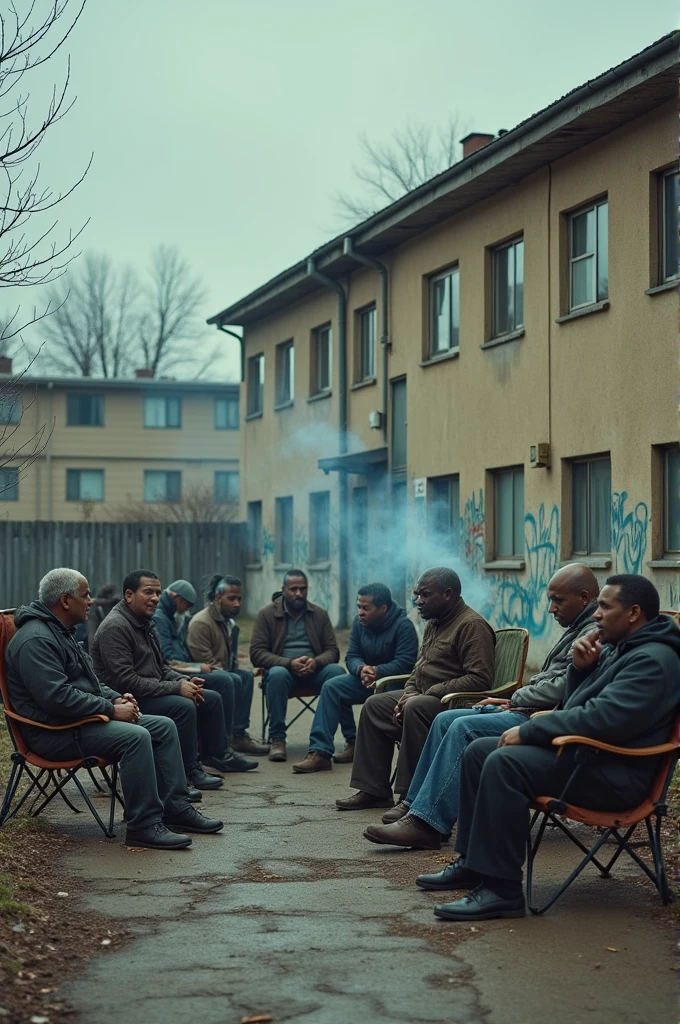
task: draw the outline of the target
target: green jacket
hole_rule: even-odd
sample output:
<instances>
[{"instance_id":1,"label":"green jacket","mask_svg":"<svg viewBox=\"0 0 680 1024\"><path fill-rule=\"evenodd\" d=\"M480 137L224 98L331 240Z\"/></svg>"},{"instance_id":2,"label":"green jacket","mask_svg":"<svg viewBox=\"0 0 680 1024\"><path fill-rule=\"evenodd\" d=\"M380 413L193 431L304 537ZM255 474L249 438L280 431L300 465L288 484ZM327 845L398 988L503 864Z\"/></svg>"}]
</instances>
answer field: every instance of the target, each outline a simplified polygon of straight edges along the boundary
<instances>
[{"instance_id":1,"label":"green jacket","mask_svg":"<svg viewBox=\"0 0 680 1024\"><path fill-rule=\"evenodd\" d=\"M74 631L68 629L38 600L27 606L22 606L14 613L17 631L8 644L5 655L8 692L13 710L20 715L50 725L61 725L94 714L114 715L112 703L121 695L98 681L90 658L75 641ZM22 730L28 742L32 733L44 734L39 730L23 725Z\"/></svg>"}]
</instances>

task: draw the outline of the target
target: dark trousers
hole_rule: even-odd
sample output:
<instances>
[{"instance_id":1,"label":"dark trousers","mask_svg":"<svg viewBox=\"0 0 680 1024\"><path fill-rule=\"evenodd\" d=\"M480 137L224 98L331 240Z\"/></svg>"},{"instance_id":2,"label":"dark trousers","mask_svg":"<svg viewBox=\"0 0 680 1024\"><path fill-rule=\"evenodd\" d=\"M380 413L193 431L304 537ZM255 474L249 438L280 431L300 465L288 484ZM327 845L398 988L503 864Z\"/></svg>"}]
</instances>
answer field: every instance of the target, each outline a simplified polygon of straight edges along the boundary
<instances>
[{"instance_id":1,"label":"dark trousers","mask_svg":"<svg viewBox=\"0 0 680 1024\"><path fill-rule=\"evenodd\" d=\"M225 722L226 736L232 738L238 738L243 736L250 724L250 712L253 694L253 672L239 669L232 672L218 670L208 673L200 673L196 675L204 681L205 688L218 692L222 700Z\"/></svg>"},{"instance_id":2,"label":"dark trousers","mask_svg":"<svg viewBox=\"0 0 680 1024\"><path fill-rule=\"evenodd\" d=\"M203 703L196 705L191 699L176 695L168 695L138 699L140 711L145 715L161 715L172 719L177 728L182 758L186 775L190 777L193 770L199 762L198 744L203 755L220 757L224 754L227 744L222 701L219 694L212 690L205 690Z\"/></svg>"},{"instance_id":3,"label":"dark trousers","mask_svg":"<svg viewBox=\"0 0 680 1024\"><path fill-rule=\"evenodd\" d=\"M555 749L524 745L497 747L498 737L485 737L474 741L468 746L462 759L456 850L465 857L466 866L480 874L520 882L525 856L530 803L537 796L560 796L574 769L574 756L566 751L558 758ZM568 802L595 810L621 810L632 807L641 801L649 788L649 782L631 778L628 785L622 786L621 767L593 762L581 766L566 794Z\"/></svg>"},{"instance_id":4,"label":"dark trousers","mask_svg":"<svg viewBox=\"0 0 680 1024\"><path fill-rule=\"evenodd\" d=\"M76 730L41 734L31 741L31 748L42 757L58 760L72 760L80 757L97 756L118 762L125 805L125 819L129 830L143 829L161 820L164 812L170 815L179 813L189 805L185 775L181 760L178 734L175 724L169 718L142 715L137 725L116 721L84 724Z\"/></svg>"},{"instance_id":5,"label":"dark trousers","mask_svg":"<svg viewBox=\"0 0 680 1024\"><path fill-rule=\"evenodd\" d=\"M447 708L436 696L419 695L408 702L403 709L402 724L396 723L393 710L403 694L403 689L372 695L363 706L359 721L351 781L352 787L377 797L391 798L390 776L395 743L400 741L400 746L395 783L395 792L402 797L407 793L432 722L436 716Z\"/></svg>"}]
</instances>

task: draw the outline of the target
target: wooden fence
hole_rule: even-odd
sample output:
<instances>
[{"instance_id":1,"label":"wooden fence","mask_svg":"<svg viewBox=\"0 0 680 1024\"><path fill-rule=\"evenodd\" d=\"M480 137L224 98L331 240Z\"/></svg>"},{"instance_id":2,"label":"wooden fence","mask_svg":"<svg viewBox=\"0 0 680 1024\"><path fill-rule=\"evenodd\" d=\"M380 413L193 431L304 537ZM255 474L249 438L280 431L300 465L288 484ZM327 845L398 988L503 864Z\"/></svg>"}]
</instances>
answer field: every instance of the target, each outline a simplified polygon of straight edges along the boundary
<instances>
[{"instance_id":1,"label":"wooden fence","mask_svg":"<svg viewBox=\"0 0 680 1024\"><path fill-rule=\"evenodd\" d=\"M124 575L135 568L149 568L158 575L164 587L179 578L190 580L201 595L206 578L219 571L242 577L245 563L245 532L243 524L227 523L186 524L143 523L20 522L0 521L0 607L13 607L37 598L38 583L48 570L59 566L75 568L86 576L93 594L104 584L113 583L119 595Z\"/></svg>"}]
</instances>

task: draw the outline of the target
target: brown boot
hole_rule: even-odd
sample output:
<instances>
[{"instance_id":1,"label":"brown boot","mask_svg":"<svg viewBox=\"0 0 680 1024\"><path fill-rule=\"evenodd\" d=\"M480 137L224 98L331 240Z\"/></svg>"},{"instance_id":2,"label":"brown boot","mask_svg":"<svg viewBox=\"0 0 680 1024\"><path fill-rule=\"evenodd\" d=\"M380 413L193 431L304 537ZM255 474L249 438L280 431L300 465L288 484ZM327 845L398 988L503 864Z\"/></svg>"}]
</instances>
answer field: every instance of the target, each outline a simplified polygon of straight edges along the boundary
<instances>
[{"instance_id":1,"label":"brown boot","mask_svg":"<svg viewBox=\"0 0 680 1024\"><path fill-rule=\"evenodd\" d=\"M268 761L283 762L287 760L286 744L285 740L272 740L270 750L268 757Z\"/></svg>"},{"instance_id":2,"label":"brown boot","mask_svg":"<svg viewBox=\"0 0 680 1024\"><path fill-rule=\"evenodd\" d=\"M382 798L360 791L348 798L343 800L336 800L336 806L338 810L346 811L349 810L360 810L372 808L381 808L394 806L392 798Z\"/></svg>"},{"instance_id":3,"label":"brown boot","mask_svg":"<svg viewBox=\"0 0 680 1024\"><path fill-rule=\"evenodd\" d=\"M392 824L407 815L409 811L409 807L402 798L391 810L388 810L382 817L383 824Z\"/></svg>"},{"instance_id":4,"label":"brown boot","mask_svg":"<svg viewBox=\"0 0 680 1024\"><path fill-rule=\"evenodd\" d=\"M258 743L246 732L242 735L234 738L231 744L232 749L241 754L249 754L252 756L263 756L269 753L271 745Z\"/></svg>"},{"instance_id":5,"label":"brown boot","mask_svg":"<svg viewBox=\"0 0 680 1024\"><path fill-rule=\"evenodd\" d=\"M332 770L332 763L330 758L327 754L314 750L310 750L304 760L298 763L293 765L293 773L312 773L320 771Z\"/></svg>"},{"instance_id":6,"label":"brown boot","mask_svg":"<svg viewBox=\"0 0 680 1024\"><path fill-rule=\"evenodd\" d=\"M364 838L374 843L419 849L432 850L437 850L441 848L442 837L440 833L419 818L407 815L392 824L384 825L369 826L363 833Z\"/></svg>"},{"instance_id":7,"label":"brown boot","mask_svg":"<svg viewBox=\"0 0 680 1024\"><path fill-rule=\"evenodd\" d=\"M354 759L355 745L354 743L347 743L343 751L339 754L333 756L333 761L339 764L352 763Z\"/></svg>"}]
</instances>

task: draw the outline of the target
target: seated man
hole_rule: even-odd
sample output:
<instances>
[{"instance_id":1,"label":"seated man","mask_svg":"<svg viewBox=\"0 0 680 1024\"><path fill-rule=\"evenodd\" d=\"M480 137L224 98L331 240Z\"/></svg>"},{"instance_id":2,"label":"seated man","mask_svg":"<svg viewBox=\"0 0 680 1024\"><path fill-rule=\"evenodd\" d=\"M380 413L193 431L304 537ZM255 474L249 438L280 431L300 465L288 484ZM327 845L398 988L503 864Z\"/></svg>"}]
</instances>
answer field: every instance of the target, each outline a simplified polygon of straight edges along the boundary
<instances>
[{"instance_id":1,"label":"seated man","mask_svg":"<svg viewBox=\"0 0 680 1024\"><path fill-rule=\"evenodd\" d=\"M339 664L339 648L326 610L307 601L308 581L304 572L293 568L284 575L282 592L274 594L272 602L259 612L254 624L250 647L250 658L253 666L266 669L266 695L269 713L269 737L271 744L269 760L278 762L287 760L285 718L289 693L294 686L301 686L319 691L327 680L344 673Z\"/></svg>"},{"instance_id":2,"label":"seated man","mask_svg":"<svg viewBox=\"0 0 680 1024\"><path fill-rule=\"evenodd\" d=\"M153 622L153 617L161 596L161 586L157 576L151 570L133 570L123 580L123 598L100 625L94 637L92 655L95 669L99 678L112 688L116 684L134 695L143 714L161 714L172 719L177 727L186 776L189 783L199 790L219 789L224 780L204 771L199 759L197 741L200 730L202 760L207 766L223 771L222 757L226 748L226 735L222 702L217 692L204 690L202 679L188 678L170 668L161 651Z\"/></svg>"},{"instance_id":3,"label":"seated man","mask_svg":"<svg viewBox=\"0 0 680 1024\"><path fill-rule=\"evenodd\" d=\"M495 634L489 623L463 601L459 576L451 569L440 567L425 571L417 581L413 593L420 616L428 622L423 638L420 655L411 676L403 690L372 695L364 705L360 717L351 786L360 791L347 799L335 801L339 811L393 806L390 775L395 742L400 741L395 787L400 799L398 808L383 817L383 822L401 817L401 805L409 787L432 722L445 708L440 699L444 694L454 692L472 693L490 688L493 682Z\"/></svg>"},{"instance_id":4,"label":"seated man","mask_svg":"<svg viewBox=\"0 0 680 1024\"><path fill-rule=\"evenodd\" d=\"M238 646L239 630L234 621L240 613L243 596L241 581L235 577L218 574L211 578L207 594L208 603L204 609L193 616L189 622L186 643L191 656L200 662L201 673L207 687L221 689L213 684L216 679L227 679L229 688L229 703L227 707L227 690L221 690L225 703L225 719L232 749L240 754L266 755L270 746L257 743L247 732L253 695L253 672L238 668ZM241 758L244 763L252 765L252 761Z\"/></svg>"},{"instance_id":5,"label":"seated man","mask_svg":"<svg viewBox=\"0 0 680 1024\"><path fill-rule=\"evenodd\" d=\"M353 761L356 733L352 705L365 703L377 680L387 676L411 674L418 654L418 640L415 628L403 609L393 602L390 590L382 583L373 583L361 587L358 592L357 603L358 614L352 626L346 661L347 673L329 680L322 688L310 734L310 748L306 758L292 767L295 773L307 773L332 769L331 757L334 753L334 738L338 725L342 723L346 746L344 752L332 758L338 763L349 763Z\"/></svg>"},{"instance_id":6,"label":"seated man","mask_svg":"<svg viewBox=\"0 0 680 1024\"><path fill-rule=\"evenodd\" d=\"M127 828L126 845L164 850L182 849L191 845L191 839L182 832L213 833L222 829L224 823L201 816L189 802L176 727L169 718L141 715L133 696L99 683L90 658L74 640L75 625L86 621L92 601L87 580L74 569L58 568L48 572L39 585L39 600L18 609L14 616L17 630L6 649L7 686L13 708L18 715L56 727L96 714L108 715L110 722L95 722L53 732L35 726L21 725L22 732L32 751L47 759L68 761L93 755L119 762Z\"/></svg>"},{"instance_id":7,"label":"seated man","mask_svg":"<svg viewBox=\"0 0 680 1024\"><path fill-rule=\"evenodd\" d=\"M419 876L417 883L425 889L473 889L466 898L435 907L435 915L449 920L474 921L498 917L521 917L526 913L522 885L530 804L538 795L558 797L587 808L612 812L633 808L647 796L659 764L659 757L628 757L600 751L595 759L579 763L575 776L577 746L564 747L559 758L552 739L564 735L584 736L621 747L644 748L667 742L680 700L680 630L669 617L659 615L659 595L651 582L638 575L617 575L609 577L599 596L594 618L601 629L578 639L573 647L573 664L568 668L563 707L511 728L499 738L480 738L467 747L462 761L456 849L460 857L439 874Z\"/></svg>"},{"instance_id":8,"label":"seated man","mask_svg":"<svg viewBox=\"0 0 680 1024\"><path fill-rule=\"evenodd\" d=\"M535 710L551 710L562 699L573 643L581 636L597 628L593 618L599 585L591 569L578 563L561 568L551 579L547 589L550 611L565 631L548 655L540 672L505 701L499 698L487 698L476 707L442 712L434 721L403 806L403 816L395 822L382 826L369 826L362 834L371 842L438 850L443 836L449 835L458 813L458 785L461 759L468 743L481 736L499 736L513 725L522 725Z\"/></svg>"},{"instance_id":9,"label":"seated man","mask_svg":"<svg viewBox=\"0 0 680 1024\"><path fill-rule=\"evenodd\" d=\"M257 767L257 762L242 757L233 751L229 745L234 719L235 682L230 673L213 670L213 665L208 663L192 662L187 642L187 624L184 617L196 600L196 592L192 584L185 580L177 580L163 592L153 618L162 653L171 668L182 674L201 680L205 688L216 691L222 700L227 736L227 746L223 755L224 770L230 772L248 771Z\"/></svg>"}]
</instances>

